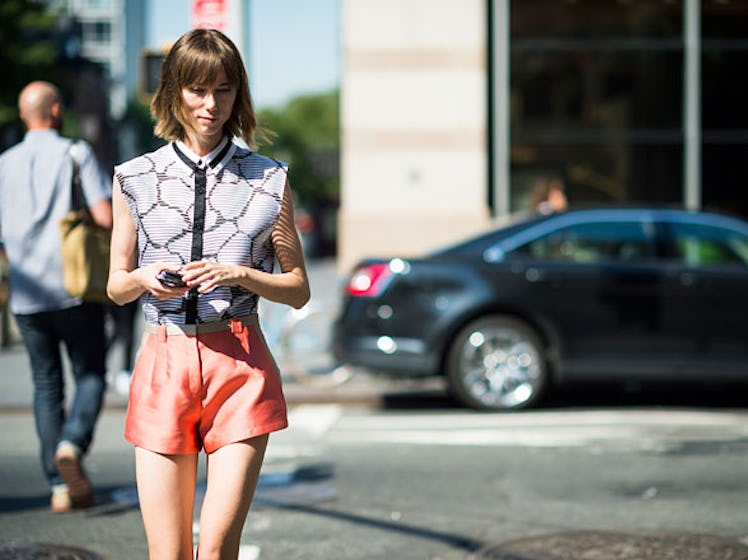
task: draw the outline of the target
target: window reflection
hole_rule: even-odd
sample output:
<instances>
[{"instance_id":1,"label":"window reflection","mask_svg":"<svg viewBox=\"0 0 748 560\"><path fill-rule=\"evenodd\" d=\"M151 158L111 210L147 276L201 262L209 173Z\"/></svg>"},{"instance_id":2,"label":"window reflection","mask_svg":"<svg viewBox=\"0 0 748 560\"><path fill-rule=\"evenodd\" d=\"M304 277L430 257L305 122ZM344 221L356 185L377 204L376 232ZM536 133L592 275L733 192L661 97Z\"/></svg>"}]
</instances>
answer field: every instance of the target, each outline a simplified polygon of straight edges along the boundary
<instances>
[{"instance_id":1,"label":"window reflection","mask_svg":"<svg viewBox=\"0 0 748 560\"><path fill-rule=\"evenodd\" d=\"M748 79L743 69L748 68L748 3L744 0L726 2L702 1L702 120L703 124L702 143L702 165L703 205L708 208L748 216L748 199L745 195L745 186L748 182L748 168L745 164L745 158L748 151Z\"/></svg>"},{"instance_id":2,"label":"window reflection","mask_svg":"<svg viewBox=\"0 0 748 560\"><path fill-rule=\"evenodd\" d=\"M663 226L666 241L663 246L666 252L664 256L681 264L693 267L724 266L737 266L743 268L748 267L748 237L737 232L715 227L697 224L670 223Z\"/></svg>"},{"instance_id":3,"label":"window reflection","mask_svg":"<svg viewBox=\"0 0 748 560\"><path fill-rule=\"evenodd\" d=\"M651 244L642 223L632 222L603 222L578 224L562 228L518 248L514 253L537 259L545 259L583 263L634 261L649 259Z\"/></svg>"},{"instance_id":4,"label":"window reflection","mask_svg":"<svg viewBox=\"0 0 748 560\"><path fill-rule=\"evenodd\" d=\"M684 62L684 3L680 0L515 0L510 2L510 103L511 211L529 209L531 189L543 177L556 177L565 183L570 204L608 202L683 203L684 140L683 136ZM700 102L701 134L701 206L748 217L748 198L744 194L748 178L745 154L748 149L748 81L744 68L748 67L748 0L703 0L699 2L701 61Z\"/></svg>"},{"instance_id":5,"label":"window reflection","mask_svg":"<svg viewBox=\"0 0 748 560\"><path fill-rule=\"evenodd\" d=\"M511 3L510 79L511 149L511 182L513 211L526 208L530 191L540 176L560 176L566 185L569 203L613 201L671 202L682 200L682 128L682 3L658 0L627 2L616 0L525 0Z\"/></svg>"}]
</instances>

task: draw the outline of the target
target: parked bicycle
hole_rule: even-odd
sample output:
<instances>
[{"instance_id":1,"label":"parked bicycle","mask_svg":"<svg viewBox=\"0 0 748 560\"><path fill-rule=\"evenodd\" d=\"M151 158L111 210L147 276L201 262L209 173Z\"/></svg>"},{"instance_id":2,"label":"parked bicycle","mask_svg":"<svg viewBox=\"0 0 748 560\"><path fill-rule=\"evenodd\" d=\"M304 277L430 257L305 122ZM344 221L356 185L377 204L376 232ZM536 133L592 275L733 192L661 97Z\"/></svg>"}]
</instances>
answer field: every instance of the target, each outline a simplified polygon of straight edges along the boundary
<instances>
[{"instance_id":1,"label":"parked bicycle","mask_svg":"<svg viewBox=\"0 0 748 560\"><path fill-rule=\"evenodd\" d=\"M277 305L263 301L263 308L260 314L267 341L278 363L282 375L288 375L294 380L304 385L317 388L331 388L342 384L350 380L354 373L352 369L337 361L332 353L332 328L336 313L335 307L311 303L300 309L295 309Z\"/></svg>"}]
</instances>

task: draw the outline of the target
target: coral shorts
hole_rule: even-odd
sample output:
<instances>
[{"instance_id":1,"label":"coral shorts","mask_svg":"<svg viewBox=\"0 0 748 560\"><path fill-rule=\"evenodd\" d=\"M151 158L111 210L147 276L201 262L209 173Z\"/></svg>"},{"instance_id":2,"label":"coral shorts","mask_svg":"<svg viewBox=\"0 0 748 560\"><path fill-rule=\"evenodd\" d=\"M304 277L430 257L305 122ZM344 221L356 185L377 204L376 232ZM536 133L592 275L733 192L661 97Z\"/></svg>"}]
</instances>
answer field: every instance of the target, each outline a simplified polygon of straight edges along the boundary
<instances>
[{"instance_id":1,"label":"coral shorts","mask_svg":"<svg viewBox=\"0 0 748 560\"><path fill-rule=\"evenodd\" d=\"M258 324L256 315L220 323L211 323L185 327L147 325L133 374L126 419L125 438L134 445L162 454L181 454L198 453L203 447L208 454L226 445L285 428L288 424L286 407L279 373Z\"/></svg>"}]
</instances>

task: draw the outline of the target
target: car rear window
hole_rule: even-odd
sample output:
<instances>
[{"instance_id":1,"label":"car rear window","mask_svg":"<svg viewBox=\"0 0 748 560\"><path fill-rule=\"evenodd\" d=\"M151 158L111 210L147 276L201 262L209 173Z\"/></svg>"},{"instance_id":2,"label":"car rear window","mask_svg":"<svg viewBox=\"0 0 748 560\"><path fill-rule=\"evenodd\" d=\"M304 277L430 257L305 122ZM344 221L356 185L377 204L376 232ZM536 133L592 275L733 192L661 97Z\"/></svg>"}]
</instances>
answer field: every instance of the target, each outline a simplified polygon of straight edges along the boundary
<instances>
[{"instance_id":1,"label":"car rear window","mask_svg":"<svg viewBox=\"0 0 748 560\"><path fill-rule=\"evenodd\" d=\"M695 267L724 266L748 267L748 236L737 231L704 224L672 222L660 225L664 240L661 246L665 257L669 260L676 261L685 265Z\"/></svg>"}]
</instances>

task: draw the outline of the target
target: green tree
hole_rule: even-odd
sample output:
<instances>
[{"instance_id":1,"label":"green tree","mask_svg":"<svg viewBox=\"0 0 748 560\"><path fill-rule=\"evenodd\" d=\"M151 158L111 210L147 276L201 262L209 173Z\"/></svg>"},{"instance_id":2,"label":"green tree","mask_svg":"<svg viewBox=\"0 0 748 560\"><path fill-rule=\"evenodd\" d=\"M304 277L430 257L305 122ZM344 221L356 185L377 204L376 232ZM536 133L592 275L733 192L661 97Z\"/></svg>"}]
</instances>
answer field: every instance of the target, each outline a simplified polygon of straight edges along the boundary
<instances>
[{"instance_id":1,"label":"green tree","mask_svg":"<svg viewBox=\"0 0 748 560\"><path fill-rule=\"evenodd\" d=\"M56 32L57 19L56 15L48 11L44 2L32 0L3 0L0 4L0 67L3 73L2 86L0 90L0 130L17 123L17 97L20 89L30 81L36 79L45 79L58 83L63 82L56 64L59 50L57 42L59 38Z\"/></svg>"},{"instance_id":2,"label":"green tree","mask_svg":"<svg viewBox=\"0 0 748 560\"><path fill-rule=\"evenodd\" d=\"M125 113L119 124L120 128L125 127L129 127L133 135L134 144L132 147L134 153L125 154L126 159L145 152L152 151L163 145L166 141L154 136L154 121L150 112L150 105L134 97L129 100Z\"/></svg>"},{"instance_id":3,"label":"green tree","mask_svg":"<svg viewBox=\"0 0 748 560\"><path fill-rule=\"evenodd\" d=\"M293 188L301 205L309 208L336 205L339 195L339 95L337 91L327 93L296 97L279 109L266 109L258 112L259 125L271 132L271 139L262 143L260 147L263 154L290 162L291 166L290 176Z\"/></svg>"}]
</instances>

